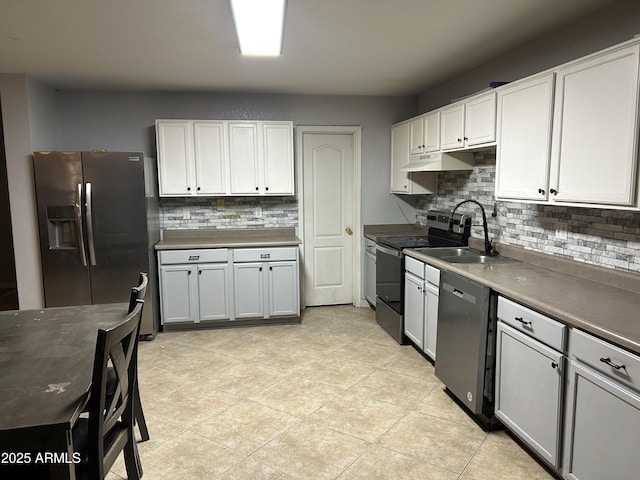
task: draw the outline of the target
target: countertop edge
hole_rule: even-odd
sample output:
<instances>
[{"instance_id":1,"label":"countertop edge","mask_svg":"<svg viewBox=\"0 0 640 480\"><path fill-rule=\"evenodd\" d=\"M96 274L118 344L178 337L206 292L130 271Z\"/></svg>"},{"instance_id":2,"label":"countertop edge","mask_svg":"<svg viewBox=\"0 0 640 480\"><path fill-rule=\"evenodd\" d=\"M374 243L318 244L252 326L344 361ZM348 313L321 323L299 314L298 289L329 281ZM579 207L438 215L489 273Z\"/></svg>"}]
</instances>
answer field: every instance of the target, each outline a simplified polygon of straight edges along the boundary
<instances>
[{"instance_id":1,"label":"countertop edge","mask_svg":"<svg viewBox=\"0 0 640 480\"><path fill-rule=\"evenodd\" d=\"M512 289L507 285L497 283L486 278L480 273L469 270L470 264L454 264L408 249L404 249L407 255L440 269L450 271L487 286L498 293L531 308L556 319L569 326L577 328L611 342L640 356L640 342L624 336L603 326L589 321L547 303L540 299ZM559 279L571 275L528 263L527 265L548 271L550 275L557 275ZM508 268L527 262L519 261L491 265L491 268ZM635 296L635 293L620 289L626 294Z\"/></svg>"}]
</instances>

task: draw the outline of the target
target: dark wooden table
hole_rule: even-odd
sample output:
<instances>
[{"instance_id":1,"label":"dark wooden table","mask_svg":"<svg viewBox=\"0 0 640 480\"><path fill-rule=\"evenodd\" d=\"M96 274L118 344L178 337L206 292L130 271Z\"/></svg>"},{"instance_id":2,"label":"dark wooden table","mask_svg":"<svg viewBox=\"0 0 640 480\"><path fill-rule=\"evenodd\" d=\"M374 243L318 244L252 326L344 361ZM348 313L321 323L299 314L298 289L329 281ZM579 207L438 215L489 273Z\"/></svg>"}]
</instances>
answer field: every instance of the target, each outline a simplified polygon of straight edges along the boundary
<instances>
[{"instance_id":1,"label":"dark wooden table","mask_svg":"<svg viewBox=\"0 0 640 480\"><path fill-rule=\"evenodd\" d=\"M128 304L113 304L51 308L0 312L0 466L15 463L26 460L26 452L41 452L40 457L48 467L51 478L75 479L72 438L71 432L88 396L91 380L98 328L111 326L125 318ZM31 453L29 463L35 464L37 454Z\"/></svg>"}]
</instances>

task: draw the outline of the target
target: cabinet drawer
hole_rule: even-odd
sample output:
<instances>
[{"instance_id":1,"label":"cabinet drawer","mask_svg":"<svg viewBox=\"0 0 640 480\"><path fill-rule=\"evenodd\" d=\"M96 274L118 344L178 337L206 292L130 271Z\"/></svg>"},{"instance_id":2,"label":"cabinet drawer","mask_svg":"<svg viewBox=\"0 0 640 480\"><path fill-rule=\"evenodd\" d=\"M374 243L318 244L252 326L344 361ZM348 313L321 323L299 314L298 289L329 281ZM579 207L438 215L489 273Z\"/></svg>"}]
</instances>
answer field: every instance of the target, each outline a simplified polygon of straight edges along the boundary
<instances>
[{"instance_id":1,"label":"cabinet drawer","mask_svg":"<svg viewBox=\"0 0 640 480\"><path fill-rule=\"evenodd\" d=\"M254 262L277 261L297 260L297 247L280 247L276 248L251 248L233 249L233 262Z\"/></svg>"},{"instance_id":2,"label":"cabinet drawer","mask_svg":"<svg viewBox=\"0 0 640 480\"><path fill-rule=\"evenodd\" d=\"M596 370L635 390L640 392L640 356L635 355L609 343L578 330L572 328L570 340L570 356L574 358Z\"/></svg>"},{"instance_id":3,"label":"cabinet drawer","mask_svg":"<svg viewBox=\"0 0 640 480\"><path fill-rule=\"evenodd\" d=\"M566 326L526 307L500 296L498 302L498 318L505 323L515 328L519 331L524 332L553 348L564 353L565 349Z\"/></svg>"},{"instance_id":4,"label":"cabinet drawer","mask_svg":"<svg viewBox=\"0 0 640 480\"><path fill-rule=\"evenodd\" d=\"M202 249L180 250L164 250L159 252L159 261L161 265L170 264L208 263L228 262L228 249L224 248L219 249Z\"/></svg>"},{"instance_id":5,"label":"cabinet drawer","mask_svg":"<svg viewBox=\"0 0 640 480\"><path fill-rule=\"evenodd\" d=\"M406 255L405 260L405 271L410 273L421 279L425 279L425 264L420 261Z\"/></svg>"},{"instance_id":6,"label":"cabinet drawer","mask_svg":"<svg viewBox=\"0 0 640 480\"><path fill-rule=\"evenodd\" d=\"M440 282L440 271L439 269L429 265L425 265L425 275L427 282L438 287Z\"/></svg>"},{"instance_id":7,"label":"cabinet drawer","mask_svg":"<svg viewBox=\"0 0 640 480\"><path fill-rule=\"evenodd\" d=\"M375 256L376 254L376 242L370 239L366 238L365 239L365 250Z\"/></svg>"}]
</instances>

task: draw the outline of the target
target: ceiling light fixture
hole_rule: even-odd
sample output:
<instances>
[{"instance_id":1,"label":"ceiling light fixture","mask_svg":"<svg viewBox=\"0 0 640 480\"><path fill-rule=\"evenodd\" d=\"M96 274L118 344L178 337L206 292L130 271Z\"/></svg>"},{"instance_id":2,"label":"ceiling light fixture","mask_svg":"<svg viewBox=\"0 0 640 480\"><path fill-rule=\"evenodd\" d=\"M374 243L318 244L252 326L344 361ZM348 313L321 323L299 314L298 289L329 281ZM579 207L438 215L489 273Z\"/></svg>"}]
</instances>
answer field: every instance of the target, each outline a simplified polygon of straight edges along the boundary
<instances>
[{"instance_id":1,"label":"ceiling light fixture","mask_svg":"<svg viewBox=\"0 0 640 480\"><path fill-rule=\"evenodd\" d=\"M286 0L230 0L241 53L245 55L258 56L277 56L281 54Z\"/></svg>"}]
</instances>

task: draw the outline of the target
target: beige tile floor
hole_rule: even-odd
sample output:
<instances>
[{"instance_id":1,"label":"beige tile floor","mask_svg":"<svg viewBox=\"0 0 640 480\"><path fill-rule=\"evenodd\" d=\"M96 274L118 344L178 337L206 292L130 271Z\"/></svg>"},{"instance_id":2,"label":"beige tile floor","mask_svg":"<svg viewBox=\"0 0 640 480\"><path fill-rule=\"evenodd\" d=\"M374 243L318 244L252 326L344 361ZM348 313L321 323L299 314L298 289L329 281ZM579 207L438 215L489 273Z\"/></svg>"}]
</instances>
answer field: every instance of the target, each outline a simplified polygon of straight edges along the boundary
<instances>
[{"instance_id":1,"label":"beige tile floor","mask_svg":"<svg viewBox=\"0 0 640 480\"><path fill-rule=\"evenodd\" d=\"M140 390L151 438L150 442L138 443L145 479L221 479L313 479L424 479L453 480L548 479L553 478L504 432L486 433L447 396L432 367L413 347L397 345L377 324L372 309L341 306L306 308L300 325L255 327L160 333L153 342L140 342L139 361ZM114 480L127 477L123 462L119 458L108 478Z\"/></svg>"}]
</instances>

